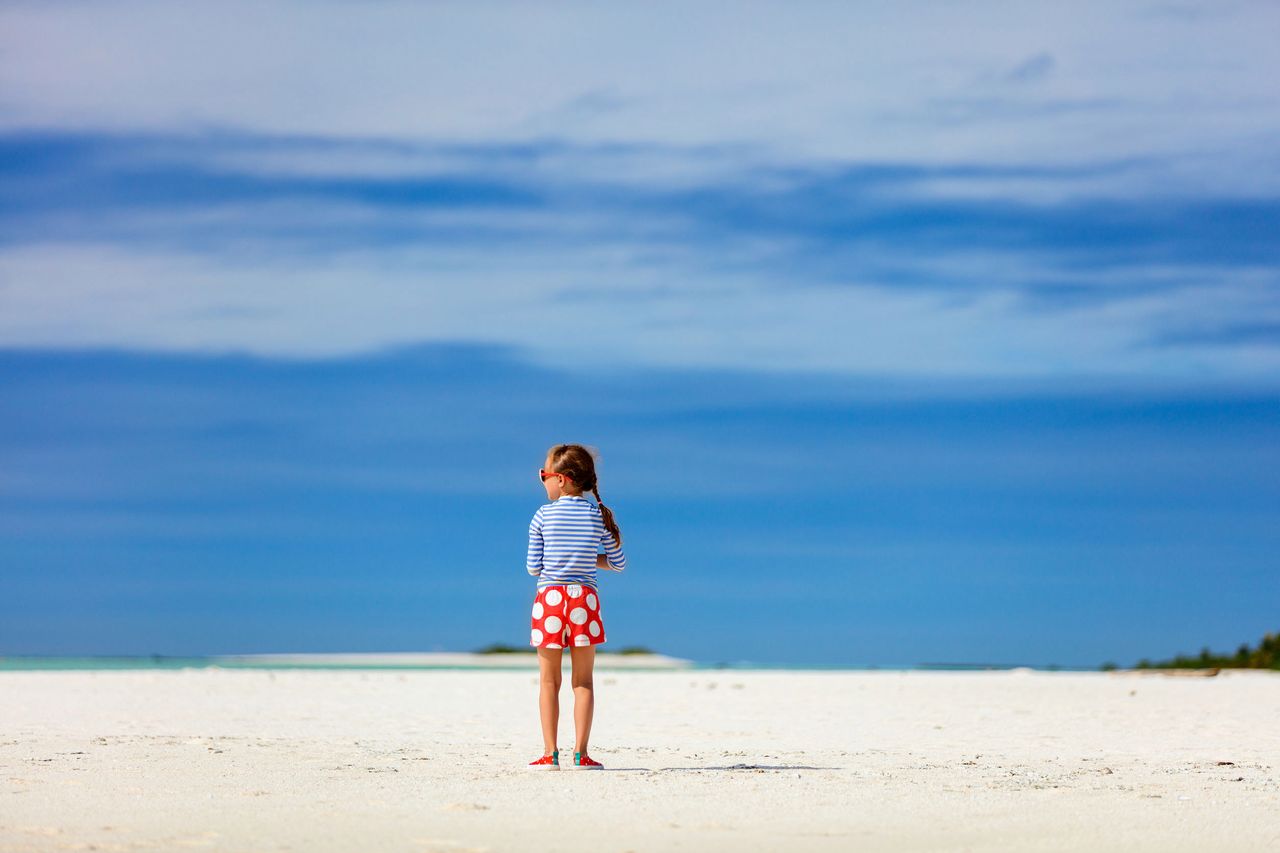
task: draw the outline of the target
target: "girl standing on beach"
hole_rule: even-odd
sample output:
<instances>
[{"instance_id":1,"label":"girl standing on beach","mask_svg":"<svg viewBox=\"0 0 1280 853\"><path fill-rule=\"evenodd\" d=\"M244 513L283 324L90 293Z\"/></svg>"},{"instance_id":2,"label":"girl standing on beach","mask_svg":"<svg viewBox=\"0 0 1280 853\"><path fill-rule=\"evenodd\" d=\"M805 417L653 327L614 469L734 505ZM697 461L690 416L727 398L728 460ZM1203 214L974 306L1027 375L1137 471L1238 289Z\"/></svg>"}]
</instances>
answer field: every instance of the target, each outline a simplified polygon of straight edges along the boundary
<instances>
[{"instance_id":1,"label":"girl standing on beach","mask_svg":"<svg viewBox=\"0 0 1280 853\"><path fill-rule=\"evenodd\" d=\"M540 668L540 714L544 745L544 756L528 765L532 769L559 770L557 739L563 648L570 648L576 737L572 769L602 769L602 765L586 754L594 707L593 674L595 646L606 642L595 570L624 571L627 562L621 547L621 533L611 510L600 501L593 454L581 444L557 444L549 450L539 474L550 502L538 508L530 524L527 563L528 573L539 578L532 613L530 644L537 648ZM585 491L593 492L595 504L583 496Z\"/></svg>"}]
</instances>

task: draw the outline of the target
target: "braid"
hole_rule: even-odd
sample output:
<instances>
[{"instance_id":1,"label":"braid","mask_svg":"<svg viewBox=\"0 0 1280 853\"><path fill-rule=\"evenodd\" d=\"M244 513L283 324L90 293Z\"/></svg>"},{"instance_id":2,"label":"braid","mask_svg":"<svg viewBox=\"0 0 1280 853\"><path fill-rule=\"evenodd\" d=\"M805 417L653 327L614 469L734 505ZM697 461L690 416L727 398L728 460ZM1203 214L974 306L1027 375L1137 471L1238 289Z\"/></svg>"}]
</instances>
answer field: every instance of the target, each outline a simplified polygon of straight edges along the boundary
<instances>
[{"instance_id":1,"label":"braid","mask_svg":"<svg viewBox=\"0 0 1280 853\"><path fill-rule=\"evenodd\" d=\"M591 489L592 493L594 494L606 528L613 536L618 545L621 546L622 538L620 530L615 520L614 520L612 511L607 507L603 503L599 493L597 484L593 483Z\"/></svg>"}]
</instances>

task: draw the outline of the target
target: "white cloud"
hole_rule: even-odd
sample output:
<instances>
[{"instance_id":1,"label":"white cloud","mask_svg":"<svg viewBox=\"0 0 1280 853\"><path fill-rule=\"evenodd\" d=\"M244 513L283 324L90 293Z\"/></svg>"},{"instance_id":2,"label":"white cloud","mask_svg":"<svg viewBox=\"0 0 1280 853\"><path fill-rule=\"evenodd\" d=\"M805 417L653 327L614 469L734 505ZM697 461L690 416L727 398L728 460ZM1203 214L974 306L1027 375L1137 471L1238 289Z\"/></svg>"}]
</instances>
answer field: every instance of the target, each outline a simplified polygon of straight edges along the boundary
<instances>
[{"instance_id":1,"label":"white cloud","mask_svg":"<svg viewBox=\"0 0 1280 853\"><path fill-rule=\"evenodd\" d=\"M468 252L402 250L338 254L310 266L296 259L234 265L169 254L141 254L107 246L41 245L0 252L0 280L7 309L0 317L0 341L11 347L103 346L165 351L242 352L281 358L339 357L427 341L483 342L515 347L537 363L574 370L614 366L715 367L771 372L803 370L910 376L1026 378L1036 376L1265 377L1280 369L1280 350L1261 348L1141 346L1150 330L1169 318L1240 316L1266 309L1268 280L1245 277L1233 287L1221 282L1047 312L1027 312L1018 292L997 288L973 294L905 293L851 282L837 286L798 285L763 277L698 274L673 278L674 270L644 271L609 250L564 255L527 249L479 262Z\"/></svg>"},{"instance_id":2,"label":"white cloud","mask_svg":"<svg viewBox=\"0 0 1280 853\"><path fill-rule=\"evenodd\" d=\"M1062 264L1048 245L940 247L857 234L839 246L848 276L822 269L822 237L769 224L734 230L732 209L700 220L677 200L648 206L642 190L743 187L763 197L798 173L810 177L846 164L943 167L884 184L859 184L840 204L898 204L951 198L1053 205L1072 199L1261 196L1280 190L1280 169L1271 150L1280 119L1272 36L1280 11L1274 4L1204 5L1192 16L1121 4L790 4L250 3L15 3L0 8L0 130L119 131L135 141L108 152L123 175L139 163L263 177L414 178L467 176L525 189L597 192L592 202L520 207L380 205L337 194L300 198L287 190L219 204L215 195L176 205L114 205L100 228L69 194L38 212L39 241L0 250L0 345L242 351L279 357L330 358L420 342L460 340L512 345L549 364L693 366L955 376L1117 375L1258 377L1277 366L1275 346L1145 346L1155 334L1207 316L1220 326L1274 315L1275 270L1207 267L1073 269L1072 282L1116 294L1037 310L1027 298L1038 282L1052 283ZM608 186L628 190L633 207L597 202ZM390 230L424 236L417 245L376 239ZM440 231L510 236L442 242ZM1023 173L954 169L965 164L1027 168ZM888 286L891 272L937 288ZM782 269L783 258L815 263L809 271ZM96 162L91 175L112 175L112 162ZM757 197L721 195L725 208Z\"/></svg>"},{"instance_id":3,"label":"white cloud","mask_svg":"<svg viewBox=\"0 0 1280 853\"><path fill-rule=\"evenodd\" d=\"M483 142L562 139L578 143L636 143L681 146L739 144L769 149L780 159L890 160L919 162L1074 163L1142 157L1174 158L1204 152L1227 159L1241 141L1253 147L1280 125L1279 61L1271 49L1280 9L1272 3L1204 4L1193 18L1122 3L861 4L727 3L680 4L259 3L222 0L184 3L146 2L8 5L0 13L0 127L177 131L222 128L277 134ZM1230 178L1235 164L1220 161L1218 174Z\"/></svg>"}]
</instances>

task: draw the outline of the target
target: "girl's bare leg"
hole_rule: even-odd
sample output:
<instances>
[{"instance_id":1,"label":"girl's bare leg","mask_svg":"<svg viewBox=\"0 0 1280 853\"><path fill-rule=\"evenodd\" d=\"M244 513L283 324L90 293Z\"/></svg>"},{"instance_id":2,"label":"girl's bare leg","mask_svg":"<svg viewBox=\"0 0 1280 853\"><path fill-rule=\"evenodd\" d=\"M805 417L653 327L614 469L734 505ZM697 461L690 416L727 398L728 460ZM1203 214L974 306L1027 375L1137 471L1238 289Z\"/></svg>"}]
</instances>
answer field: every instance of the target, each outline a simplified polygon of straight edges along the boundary
<instances>
[{"instance_id":1,"label":"girl's bare leg","mask_svg":"<svg viewBox=\"0 0 1280 853\"><path fill-rule=\"evenodd\" d=\"M586 755L594 709L593 672L595 652L595 646L571 647L571 657L572 669L571 680L574 696L575 740L575 751Z\"/></svg>"},{"instance_id":2,"label":"girl's bare leg","mask_svg":"<svg viewBox=\"0 0 1280 853\"><path fill-rule=\"evenodd\" d=\"M556 750L559 712L559 691L561 684L562 649L538 648L540 671L540 697L539 704L541 724L544 741L544 755L550 755Z\"/></svg>"}]
</instances>

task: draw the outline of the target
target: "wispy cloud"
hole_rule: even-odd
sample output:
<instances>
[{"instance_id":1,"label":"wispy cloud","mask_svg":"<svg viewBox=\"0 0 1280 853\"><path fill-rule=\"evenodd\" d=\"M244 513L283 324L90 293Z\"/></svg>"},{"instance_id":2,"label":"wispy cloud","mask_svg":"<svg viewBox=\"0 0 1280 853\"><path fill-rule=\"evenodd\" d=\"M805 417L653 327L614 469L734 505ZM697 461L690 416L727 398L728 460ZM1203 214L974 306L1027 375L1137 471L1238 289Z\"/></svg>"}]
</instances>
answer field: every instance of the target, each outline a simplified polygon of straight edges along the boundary
<instances>
[{"instance_id":1,"label":"wispy cloud","mask_svg":"<svg viewBox=\"0 0 1280 853\"><path fill-rule=\"evenodd\" d=\"M0 225L0 345L249 352L280 357L329 358L431 341L470 341L511 347L535 360L566 363L565 343L544 331L566 321L597 363L966 376L1160 375L1259 381L1280 356L1268 336L1187 336L1207 315L1218 329L1270 323L1280 310L1280 169L1268 144L1280 122L1269 51L1249 51L1276 14L1266 5L1236 6L1194 19L1098 4L1087 13L1053 6L936 8L920 28L912 4L805 14L786 4L755 3L750 26L731 24L717 5L682 10L684 39L659 31L659 12L574 5L536 14L519 5L450 8L395 4L278 6L136 3L9 6L0 11ZM572 40L556 28L557 13L576 15ZM487 62L469 62L478 38ZM643 46L663 46L660 64Z\"/></svg>"},{"instance_id":2,"label":"wispy cloud","mask_svg":"<svg viewBox=\"0 0 1280 853\"><path fill-rule=\"evenodd\" d=\"M1102 2L944 5L924 2L810 7L781 2L645 4L645 8L581 3L449 5L398 3L254 3L243 0L182 3L129 0L110 4L9 4L0 10L0 128L177 131L217 129L339 137L518 142L554 136L580 144L617 142L686 147L736 142L770 149L781 157L936 162L1017 160L1026 164L1116 160L1142 149L1171 153L1237 146L1244 137L1274 130L1279 97L1270 84L1277 70L1270 37L1279 14L1271 3L1197 3L1201 16L1155 14L1147 7ZM1116 102L1137 105L1073 127L1054 121L1009 123L996 113L979 134L938 121L931 131L876 120L889 109L922 112L936 99L1010 96L1014 92L1050 103Z\"/></svg>"},{"instance_id":3,"label":"wispy cloud","mask_svg":"<svg viewBox=\"0 0 1280 853\"><path fill-rule=\"evenodd\" d=\"M1043 51L1020 62L1005 75L1006 80L1016 83L1029 83L1043 80L1050 76L1056 63L1052 55Z\"/></svg>"},{"instance_id":4,"label":"wispy cloud","mask_svg":"<svg viewBox=\"0 0 1280 853\"><path fill-rule=\"evenodd\" d=\"M1249 346L1280 347L1280 316L1275 319L1222 325L1214 325L1168 330L1153 337L1152 344L1163 347L1192 345L1213 346Z\"/></svg>"},{"instance_id":5,"label":"wispy cloud","mask_svg":"<svg viewBox=\"0 0 1280 853\"><path fill-rule=\"evenodd\" d=\"M1271 311L1280 246L1266 236L1280 219L1280 203L1240 198L1072 200L1053 205L930 194L934 181L1085 180L1142 168L1140 164L1052 167L782 164L663 181L657 164L647 185L609 179L608 161L697 163L707 152L567 146L447 146L237 137L189 142L170 137L16 136L2 140L6 245L0 254L8 310L0 321L0 341L19 346L107 346L253 352L289 357L337 356L432 340L471 340L507 344L552 361L559 343L543 331L566 314L580 318L575 340L603 362L975 375L1178 372L1179 360L1154 362L1139 343L1199 305L1208 290L1224 323ZM1214 371L1252 375L1272 367L1252 349L1247 360L1224 350L1211 361ZM276 172L252 163L255 151L284 163L295 144L301 156L320 151L329 163ZM346 174L339 167L348 146L357 165ZM596 167L573 177L576 159ZM368 156L384 158L371 175Z\"/></svg>"}]
</instances>

